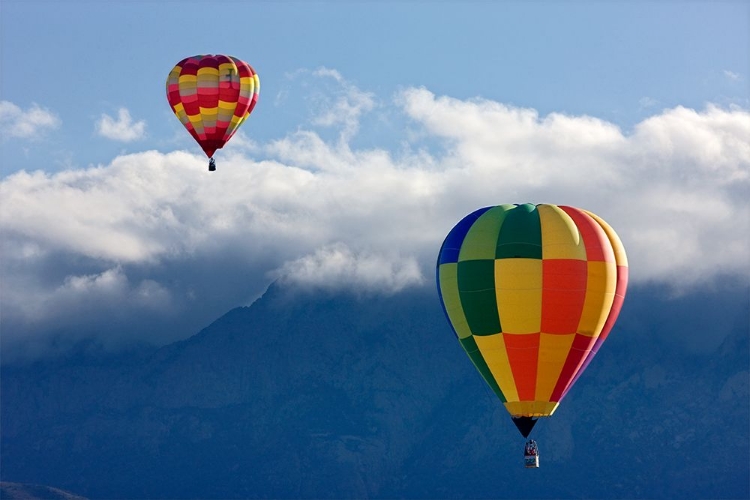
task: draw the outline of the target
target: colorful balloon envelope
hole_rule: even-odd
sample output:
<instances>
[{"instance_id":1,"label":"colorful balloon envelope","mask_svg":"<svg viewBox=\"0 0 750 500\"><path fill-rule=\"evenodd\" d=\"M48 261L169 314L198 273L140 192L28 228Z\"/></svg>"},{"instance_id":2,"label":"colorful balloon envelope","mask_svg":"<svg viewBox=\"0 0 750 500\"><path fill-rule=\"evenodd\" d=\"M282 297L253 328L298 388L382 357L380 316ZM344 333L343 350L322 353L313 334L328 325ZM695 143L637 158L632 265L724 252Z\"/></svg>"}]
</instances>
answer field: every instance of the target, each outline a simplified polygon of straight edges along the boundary
<instances>
[{"instance_id":1,"label":"colorful balloon envelope","mask_svg":"<svg viewBox=\"0 0 750 500\"><path fill-rule=\"evenodd\" d=\"M166 86L167 98L174 113L183 125L198 143L209 158L229 141L253 110L258 100L260 85L258 76L249 64L235 57L224 55L197 55L183 59L172 70L167 79Z\"/></svg>"},{"instance_id":2,"label":"colorful balloon envelope","mask_svg":"<svg viewBox=\"0 0 750 500\"><path fill-rule=\"evenodd\" d=\"M460 343L483 378L501 400L524 436L528 436L537 418L552 415L565 395L590 362L609 333L620 311L625 295L628 278L627 258L619 237L609 225L591 212L567 206L522 204L486 207L469 214L452 229L442 244L437 263L437 284L444 310Z\"/></svg>"}]
</instances>

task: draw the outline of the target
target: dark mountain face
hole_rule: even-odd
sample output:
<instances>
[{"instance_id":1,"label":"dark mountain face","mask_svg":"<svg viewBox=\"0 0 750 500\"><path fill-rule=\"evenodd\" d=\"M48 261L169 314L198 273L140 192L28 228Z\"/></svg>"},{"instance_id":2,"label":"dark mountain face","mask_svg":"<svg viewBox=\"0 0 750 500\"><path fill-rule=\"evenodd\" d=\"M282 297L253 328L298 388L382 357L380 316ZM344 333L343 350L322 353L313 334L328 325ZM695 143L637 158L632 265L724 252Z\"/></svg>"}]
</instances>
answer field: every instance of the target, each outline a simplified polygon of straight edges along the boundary
<instances>
[{"instance_id":1,"label":"dark mountain face","mask_svg":"<svg viewBox=\"0 0 750 500\"><path fill-rule=\"evenodd\" d=\"M28 484L22 484L7 482L0 482L0 498L9 500L86 500L85 498L59 489L40 485Z\"/></svg>"},{"instance_id":2,"label":"dark mountain face","mask_svg":"<svg viewBox=\"0 0 750 500\"><path fill-rule=\"evenodd\" d=\"M397 498L579 498L586 497L747 498L750 494L750 415L748 385L748 304L746 288L723 295L702 294L669 301L651 289L630 290L621 318L602 350L552 418L540 421L531 435L540 443L541 469L525 470L522 464L523 441L504 408L475 371L450 330L432 288L388 296L295 292L274 286L251 307L234 309L193 337L147 354L139 353L106 360L88 356L21 367L2 367L2 480L50 484L93 498ZM696 324L696 310L716 311L713 302L724 304L716 345L703 352L679 338ZM677 310L692 311L684 321Z\"/></svg>"}]
</instances>

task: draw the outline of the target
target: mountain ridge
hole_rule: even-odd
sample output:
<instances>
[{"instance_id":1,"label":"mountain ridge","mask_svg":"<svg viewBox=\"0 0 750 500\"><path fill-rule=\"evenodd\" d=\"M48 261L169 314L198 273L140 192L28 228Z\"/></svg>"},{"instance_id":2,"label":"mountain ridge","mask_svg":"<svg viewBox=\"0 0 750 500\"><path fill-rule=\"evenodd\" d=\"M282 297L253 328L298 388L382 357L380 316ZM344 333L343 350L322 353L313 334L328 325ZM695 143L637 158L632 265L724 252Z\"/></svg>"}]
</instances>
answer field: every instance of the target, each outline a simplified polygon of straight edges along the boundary
<instances>
[{"instance_id":1,"label":"mountain ridge","mask_svg":"<svg viewBox=\"0 0 750 500\"><path fill-rule=\"evenodd\" d=\"M4 369L2 380L2 479L51 484L95 498L280 498L591 497L740 498L748 496L748 426L747 335L740 318L711 355L674 347L657 322L648 321L655 307L669 307L655 292L636 290L627 298L620 323L554 416L539 423L531 435L540 442L542 469L523 471L521 453L523 442L500 401L489 391L452 334L433 289L424 288L388 295L293 290L276 284L251 306L233 309L188 339L109 364L90 362L49 365L47 369ZM734 429L735 463L723 463L726 430L714 424L717 409L722 411L724 425Z\"/></svg>"}]
</instances>

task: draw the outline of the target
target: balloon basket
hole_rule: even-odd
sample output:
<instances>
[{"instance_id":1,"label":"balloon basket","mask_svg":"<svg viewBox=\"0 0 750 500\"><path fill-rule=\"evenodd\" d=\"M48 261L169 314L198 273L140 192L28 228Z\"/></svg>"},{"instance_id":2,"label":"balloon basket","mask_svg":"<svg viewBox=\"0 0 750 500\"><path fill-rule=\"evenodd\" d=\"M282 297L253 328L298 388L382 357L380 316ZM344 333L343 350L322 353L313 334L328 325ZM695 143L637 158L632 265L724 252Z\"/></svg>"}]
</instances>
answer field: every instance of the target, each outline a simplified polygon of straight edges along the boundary
<instances>
[{"instance_id":1,"label":"balloon basket","mask_svg":"<svg viewBox=\"0 0 750 500\"><path fill-rule=\"evenodd\" d=\"M524 460L525 469L526 468L539 468L539 456L537 455L525 455Z\"/></svg>"}]
</instances>

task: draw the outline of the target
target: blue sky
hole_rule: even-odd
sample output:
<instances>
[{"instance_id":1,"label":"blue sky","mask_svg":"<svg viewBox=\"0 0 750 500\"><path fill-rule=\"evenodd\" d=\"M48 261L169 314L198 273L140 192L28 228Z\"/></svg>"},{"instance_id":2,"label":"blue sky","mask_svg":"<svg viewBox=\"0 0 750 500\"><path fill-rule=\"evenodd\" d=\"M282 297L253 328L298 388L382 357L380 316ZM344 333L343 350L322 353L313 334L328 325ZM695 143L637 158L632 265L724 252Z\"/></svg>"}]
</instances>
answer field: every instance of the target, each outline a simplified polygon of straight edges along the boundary
<instances>
[{"instance_id":1,"label":"blue sky","mask_svg":"<svg viewBox=\"0 0 750 500\"><path fill-rule=\"evenodd\" d=\"M300 69L331 68L362 89L386 99L401 87L424 86L436 94L463 99L479 97L538 110L542 115L552 112L593 115L627 128L659 109L681 105L700 110L707 103L748 105L748 6L742 2L257 2L52 2L7 0L2 7L2 98L25 110L35 103L59 117L60 127L35 146L6 140L3 146L3 176L22 168L60 169L63 164L81 168L92 163L107 163L123 146L95 135L94 123L104 114L116 117L118 108L127 107L133 120L146 122L146 137L124 150L169 149L174 127L161 88L171 66L185 56L200 53L232 53L249 61L260 74L263 102L246 129L262 141L279 137L310 119L311 112L299 96L289 95L289 76ZM50 162L49 152L58 153L59 157Z\"/></svg>"},{"instance_id":2,"label":"blue sky","mask_svg":"<svg viewBox=\"0 0 750 500\"><path fill-rule=\"evenodd\" d=\"M444 234L465 214L483 205L529 201L576 205L597 212L618 230L630 255L634 284L666 284L678 293L716 285L727 276L747 284L750 181L749 5L745 2L219 2L121 2L5 0L0 7L0 105L3 280L4 342L45 344L52 337L110 330L113 338L129 337L134 329L157 343L187 336L226 310L254 299L273 279L391 291L430 284L434 257ZM208 178L203 155L172 114L165 98L165 76L182 57L204 53L225 53L247 60L261 76L260 101L241 131L216 157L220 170Z\"/></svg>"}]
</instances>

